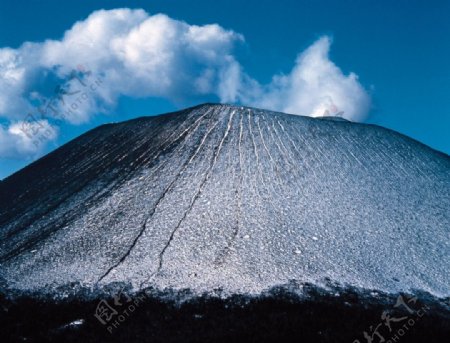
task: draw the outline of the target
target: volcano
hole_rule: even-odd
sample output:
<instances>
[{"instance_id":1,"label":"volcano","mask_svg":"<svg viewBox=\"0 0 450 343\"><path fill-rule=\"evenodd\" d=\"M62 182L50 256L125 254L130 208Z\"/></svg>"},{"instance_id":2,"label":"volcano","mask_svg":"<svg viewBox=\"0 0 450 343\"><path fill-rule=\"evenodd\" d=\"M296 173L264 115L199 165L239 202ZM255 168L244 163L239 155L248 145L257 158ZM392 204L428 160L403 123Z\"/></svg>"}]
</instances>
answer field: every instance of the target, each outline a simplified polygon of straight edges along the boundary
<instances>
[{"instance_id":1,"label":"volcano","mask_svg":"<svg viewBox=\"0 0 450 343\"><path fill-rule=\"evenodd\" d=\"M285 285L309 285L326 289L330 286L374 291L389 294L426 294L438 298L449 297L450 160L448 156L391 130L372 125L354 123L341 119L304 117L251 108L218 104L206 104L173 113L104 125L88 132L0 182L0 289L3 294L36 294L56 299L81 291L93 295L117 285L126 285L132 294L146 289L188 291L195 295L210 294L257 296L271 289Z\"/></svg>"}]
</instances>

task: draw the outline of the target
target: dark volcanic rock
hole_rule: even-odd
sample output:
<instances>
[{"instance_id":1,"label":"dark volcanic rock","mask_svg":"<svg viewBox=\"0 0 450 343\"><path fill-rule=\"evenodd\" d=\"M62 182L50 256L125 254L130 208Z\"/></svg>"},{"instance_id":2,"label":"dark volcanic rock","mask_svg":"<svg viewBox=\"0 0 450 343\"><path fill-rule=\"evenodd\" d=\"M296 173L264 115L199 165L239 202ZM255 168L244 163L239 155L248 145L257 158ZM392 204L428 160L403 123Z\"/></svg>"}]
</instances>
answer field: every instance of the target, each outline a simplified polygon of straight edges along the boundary
<instances>
[{"instance_id":1,"label":"dark volcanic rock","mask_svg":"<svg viewBox=\"0 0 450 343\"><path fill-rule=\"evenodd\" d=\"M94 315L99 305L99 300L85 300L71 299L55 302L29 298L22 298L11 303L0 300L0 304L6 312L0 311L0 321L3 329L2 342L16 341L39 342L153 342L336 342L367 343L364 333L370 336L376 327L380 336L374 336L374 342L410 342L442 343L448 339L450 332L448 307L438 301L434 301L426 296L410 305L407 296L403 297L414 313L401 306L396 308L397 297L360 291L344 290L329 291L305 285L304 291L307 297L302 300L284 288L255 297L235 295L225 299L202 296L181 303L176 301L163 301L164 295L149 297L142 293L135 294L129 303L125 296L120 299L122 306L115 306L113 298L103 298L119 312L103 325ZM383 313L388 313L389 318L397 320L389 323L392 331L385 325L386 321L382 319Z\"/></svg>"}]
</instances>

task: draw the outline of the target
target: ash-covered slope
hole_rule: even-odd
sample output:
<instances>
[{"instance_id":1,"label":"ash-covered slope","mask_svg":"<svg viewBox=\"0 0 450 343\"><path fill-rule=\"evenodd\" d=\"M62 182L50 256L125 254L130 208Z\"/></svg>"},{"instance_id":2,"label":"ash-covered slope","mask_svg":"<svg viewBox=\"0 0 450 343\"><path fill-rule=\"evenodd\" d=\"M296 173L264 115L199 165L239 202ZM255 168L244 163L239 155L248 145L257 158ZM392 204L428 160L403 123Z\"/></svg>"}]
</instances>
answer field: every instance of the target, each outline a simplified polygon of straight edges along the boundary
<instances>
[{"instance_id":1,"label":"ash-covered slope","mask_svg":"<svg viewBox=\"0 0 450 343\"><path fill-rule=\"evenodd\" d=\"M399 134L379 127L332 120L322 120L227 105L203 105L179 112L156 117L146 117L117 124L104 125L87 133L0 183L0 276L3 280L3 289L52 291L76 282L88 287L102 287L117 282L131 283L136 290L147 287L185 289L201 292L219 289L232 293L255 293L293 280L320 285L330 280L338 284L390 292L421 290L440 296L449 296L450 158Z\"/></svg>"}]
</instances>

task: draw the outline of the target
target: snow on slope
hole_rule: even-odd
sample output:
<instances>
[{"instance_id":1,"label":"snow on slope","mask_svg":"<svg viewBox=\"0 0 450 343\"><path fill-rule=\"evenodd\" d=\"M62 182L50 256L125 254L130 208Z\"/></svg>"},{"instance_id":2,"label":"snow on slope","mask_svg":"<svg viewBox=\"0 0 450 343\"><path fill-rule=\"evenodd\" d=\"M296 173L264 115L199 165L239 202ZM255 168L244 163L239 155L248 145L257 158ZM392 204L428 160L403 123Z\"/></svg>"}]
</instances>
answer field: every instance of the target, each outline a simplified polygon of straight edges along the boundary
<instances>
[{"instance_id":1,"label":"snow on slope","mask_svg":"<svg viewBox=\"0 0 450 343\"><path fill-rule=\"evenodd\" d=\"M439 296L449 296L450 158L395 132L374 126L276 113L251 108L209 104L162 116L141 118L117 124L104 125L85 134L0 183L0 276L6 289L50 291L77 281L87 287L103 287L114 282L130 282L136 290L149 286L180 289L189 288L196 293L220 288L227 292L257 294L264 290L293 280L321 285L330 280L339 284L389 292L420 290Z\"/></svg>"}]
</instances>

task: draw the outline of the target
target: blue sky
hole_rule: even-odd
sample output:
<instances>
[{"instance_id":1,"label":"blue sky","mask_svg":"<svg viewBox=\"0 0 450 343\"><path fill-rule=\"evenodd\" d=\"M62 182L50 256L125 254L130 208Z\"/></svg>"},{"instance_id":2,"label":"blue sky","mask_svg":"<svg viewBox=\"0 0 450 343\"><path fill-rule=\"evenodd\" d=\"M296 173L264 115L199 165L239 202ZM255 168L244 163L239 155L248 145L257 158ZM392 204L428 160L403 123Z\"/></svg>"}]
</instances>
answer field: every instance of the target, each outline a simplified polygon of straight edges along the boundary
<instances>
[{"instance_id":1,"label":"blue sky","mask_svg":"<svg viewBox=\"0 0 450 343\"><path fill-rule=\"evenodd\" d=\"M0 54L0 76L18 82L19 74L25 84L0 83L0 126L0 179L21 168L36 158L101 123L125 120L136 116L157 114L207 101L241 103L307 115L325 110L343 112L349 119L376 124L396 130L443 152L450 153L450 106L448 101L450 90L450 2L446 1L244 1L93 1L28 1L26 7L21 2L6 0L0 3ZM88 87L97 79L102 82L98 89L91 90L82 104L78 116L36 122L46 133L45 142L38 146L30 145L18 130L27 115L33 94L54 97L55 85L65 85L69 94ZM72 52L72 38L89 26L86 18L96 10L115 8L144 9L140 12L126 12L124 20L136 29L144 22L151 22L146 29L117 40L128 28L117 28L110 11L97 16L112 24L110 34L103 32L98 41L84 35ZM161 55L153 55L152 47L159 51L162 45L167 53L173 50L176 56L169 66L166 62L151 70L145 54L151 54L154 61L161 61ZM153 36L160 26L173 36L144 49L147 35ZM312 86L316 78L327 81L329 96ZM99 43L114 41L114 49L103 57ZM79 20L86 25L68 38L62 37ZM320 99L313 103L298 101L302 94ZM69 77L71 58L80 81ZM24 75L19 63L28 63ZM303 80L312 71L312 80ZM152 17L161 12L168 17ZM208 24L218 24L218 27L203 27ZM177 44L187 35L190 39ZM25 41L38 43L24 46ZM87 57L82 55L81 50L88 51ZM128 60L122 59L123 50ZM129 62L137 61L133 68Z\"/></svg>"}]
</instances>

